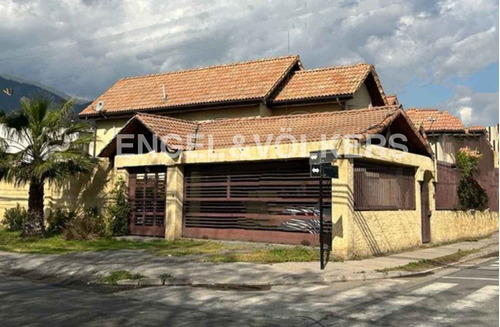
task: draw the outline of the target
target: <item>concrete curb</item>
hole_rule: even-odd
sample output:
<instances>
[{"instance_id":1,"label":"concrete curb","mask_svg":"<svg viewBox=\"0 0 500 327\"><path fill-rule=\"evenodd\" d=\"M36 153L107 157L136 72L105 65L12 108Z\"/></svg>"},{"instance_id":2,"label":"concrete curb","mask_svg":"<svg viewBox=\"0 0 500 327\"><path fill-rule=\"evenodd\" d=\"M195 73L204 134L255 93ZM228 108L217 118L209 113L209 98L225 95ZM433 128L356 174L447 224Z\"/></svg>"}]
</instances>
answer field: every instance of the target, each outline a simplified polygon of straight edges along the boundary
<instances>
[{"instance_id":1,"label":"concrete curb","mask_svg":"<svg viewBox=\"0 0 500 327\"><path fill-rule=\"evenodd\" d=\"M491 244L482 249L477 252L466 256L458 261L443 266L415 272L400 271L378 272L372 272L365 274L359 274L364 276L366 278L356 278L352 279L336 280L339 281L370 280L379 279L394 278L411 277L415 277L428 275L440 270L458 265L462 263L486 256L492 253L499 252L498 248L499 244L498 243L494 244ZM495 245L495 249L486 249L491 247Z\"/></svg>"},{"instance_id":2,"label":"concrete curb","mask_svg":"<svg viewBox=\"0 0 500 327\"><path fill-rule=\"evenodd\" d=\"M243 287L256 287L289 285L324 284L337 282L360 281L395 278L424 276L433 273L438 270L455 266L461 263L485 256L498 251L498 242L489 244L484 247L480 248L478 252L469 255L454 263L444 266L416 272L396 271L381 272L371 271L360 273L335 273L313 272L306 277L290 274L278 276L271 280L267 279L241 282L238 279L225 282L222 280L215 282L212 278L208 278L192 276L188 278L171 276L162 281L160 275L156 276L152 273L138 280L124 280L116 282L118 285L143 287L148 286L177 286L232 287L236 286ZM105 270L98 270L94 267L90 266L66 273L59 270L55 275L53 271L40 269L36 266L14 267L15 258L9 262L5 261L0 270L7 274L40 280L52 280L59 283L72 283L74 282L95 283L99 284L98 280L108 271L115 268L111 266ZM136 269L131 270L141 273L142 272Z\"/></svg>"},{"instance_id":3,"label":"concrete curb","mask_svg":"<svg viewBox=\"0 0 500 327\"><path fill-rule=\"evenodd\" d=\"M276 283L258 284L237 284L242 287L273 286L312 284L318 284L338 282L361 281L396 278L426 276L436 271L455 266L456 265L485 256L498 251L498 243L491 244L475 253L469 255L456 262L443 266L416 272L398 271L357 273L332 276L318 275L310 280L306 281L299 279L293 279L293 276L284 282L281 280ZM230 284L222 283L209 283L198 280L178 280L173 278L162 283L159 277L155 278L150 277L137 280L126 280L118 281L117 285L152 286L223 286ZM494 246L496 248L490 248Z\"/></svg>"}]
</instances>

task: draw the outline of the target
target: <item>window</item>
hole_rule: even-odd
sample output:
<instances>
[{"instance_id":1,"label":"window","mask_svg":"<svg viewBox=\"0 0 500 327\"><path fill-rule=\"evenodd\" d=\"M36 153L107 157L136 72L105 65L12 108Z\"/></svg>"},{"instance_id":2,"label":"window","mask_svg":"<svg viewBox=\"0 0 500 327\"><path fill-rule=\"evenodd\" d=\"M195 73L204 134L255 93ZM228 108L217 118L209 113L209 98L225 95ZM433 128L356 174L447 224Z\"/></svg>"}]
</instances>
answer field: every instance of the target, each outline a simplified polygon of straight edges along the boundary
<instances>
[{"instance_id":1,"label":"window","mask_svg":"<svg viewBox=\"0 0 500 327\"><path fill-rule=\"evenodd\" d=\"M354 204L355 210L415 210L415 181L414 179L415 169L410 167L381 165L365 162L355 162L354 169Z\"/></svg>"}]
</instances>

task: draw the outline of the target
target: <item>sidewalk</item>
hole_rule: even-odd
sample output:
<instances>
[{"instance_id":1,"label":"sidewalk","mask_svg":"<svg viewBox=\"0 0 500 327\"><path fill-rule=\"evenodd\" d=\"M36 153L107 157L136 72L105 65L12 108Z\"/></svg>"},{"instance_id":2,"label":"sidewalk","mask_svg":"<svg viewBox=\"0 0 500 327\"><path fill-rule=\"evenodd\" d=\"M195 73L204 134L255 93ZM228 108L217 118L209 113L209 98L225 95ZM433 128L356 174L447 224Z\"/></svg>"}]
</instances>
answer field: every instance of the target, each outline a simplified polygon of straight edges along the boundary
<instances>
[{"instance_id":1,"label":"sidewalk","mask_svg":"<svg viewBox=\"0 0 500 327\"><path fill-rule=\"evenodd\" d=\"M491 237L474 242L463 242L361 260L328 263L324 271L319 270L319 262L302 262L273 264L229 263L223 264L194 262L191 256L175 257L155 256L146 251L128 250L78 253L58 255L23 254L0 251L0 272L13 275L31 275L38 278L51 278L66 282L76 281L90 282L110 272L118 270L127 270L147 276L142 280L138 280L140 284L160 285L160 275L165 274L173 276L166 282L172 284L222 284L255 285L301 284L397 277L411 274L406 272L394 271L383 273L376 270L395 267L424 259L432 259L452 254L460 250L482 249L482 254L498 251L498 232Z\"/></svg>"}]
</instances>

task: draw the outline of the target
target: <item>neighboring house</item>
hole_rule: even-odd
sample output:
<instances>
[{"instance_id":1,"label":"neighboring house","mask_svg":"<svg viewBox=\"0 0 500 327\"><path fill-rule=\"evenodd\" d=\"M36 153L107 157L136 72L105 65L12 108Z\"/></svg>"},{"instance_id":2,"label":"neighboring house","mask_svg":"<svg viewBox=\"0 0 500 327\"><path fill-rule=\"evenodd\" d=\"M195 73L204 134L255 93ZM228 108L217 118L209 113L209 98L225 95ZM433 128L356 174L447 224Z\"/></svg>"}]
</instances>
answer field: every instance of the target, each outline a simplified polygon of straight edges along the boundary
<instances>
[{"instance_id":1,"label":"neighboring house","mask_svg":"<svg viewBox=\"0 0 500 327\"><path fill-rule=\"evenodd\" d=\"M465 127L460 119L446 111L440 111L437 109L421 109L411 108L406 111L415 126L421 127L424 131L438 162L438 182L439 180L439 172L448 183L441 189L438 188L438 199L437 204L438 208L450 209L458 205L458 199L454 190L458 184L458 172L452 171L456 167L455 158L456 152L461 148L467 147L473 150L478 150L482 153L482 158L479 163L479 174L476 175L480 183L487 192L490 200L490 209L498 211L498 151L495 147L495 137L493 133L487 133L487 129L482 126Z\"/></svg>"},{"instance_id":2,"label":"neighboring house","mask_svg":"<svg viewBox=\"0 0 500 327\"><path fill-rule=\"evenodd\" d=\"M498 169L499 163L499 124L495 125L497 126L489 126L486 128L487 130L488 139L492 147L494 152L495 162L495 167L497 167Z\"/></svg>"},{"instance_id":3,"label":"neighboring house","mask_svg":"<svg viewBox=\"0 0 500 327\"><path fill-rule=\"evenodd\" d=\"M428 140L438 161L455 164L455 157L456 153L460 148L467 147L478 150L482 153L483 157L480 163L480 169L489 170L499 165L495 163L494 150L489 141L487 131L484 127L480 126L465 127L459 118L450 114L447 110L441 111L437 109L421 109L411 108L406 111L415 126L422 127L426 134Z\"/></svg>"}]
</instances>

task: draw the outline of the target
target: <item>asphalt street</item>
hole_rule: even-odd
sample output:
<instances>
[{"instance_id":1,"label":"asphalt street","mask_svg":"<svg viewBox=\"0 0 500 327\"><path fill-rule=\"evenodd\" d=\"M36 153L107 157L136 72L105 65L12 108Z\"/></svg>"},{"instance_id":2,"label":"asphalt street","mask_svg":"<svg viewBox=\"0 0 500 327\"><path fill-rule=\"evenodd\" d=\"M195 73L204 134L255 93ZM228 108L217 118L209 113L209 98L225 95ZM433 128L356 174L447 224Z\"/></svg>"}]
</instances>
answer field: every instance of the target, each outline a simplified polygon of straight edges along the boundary
<instances>
[{"instance_id":1,"label":"asphalt street","mask_svg":"<svg viewBox=\"0 0 500 327\"><path fill-rule=\"evenodd\" d=\"M57 286L10 276L0 276L0 326L315 326L498 326L498 257L478 260L440 271L435 274L420 277L360 282L336 283L328 285L280 286L259 290L226 290L204 287L156 287L110 292L84 286Z\"/></svg>"}]
</instances>

